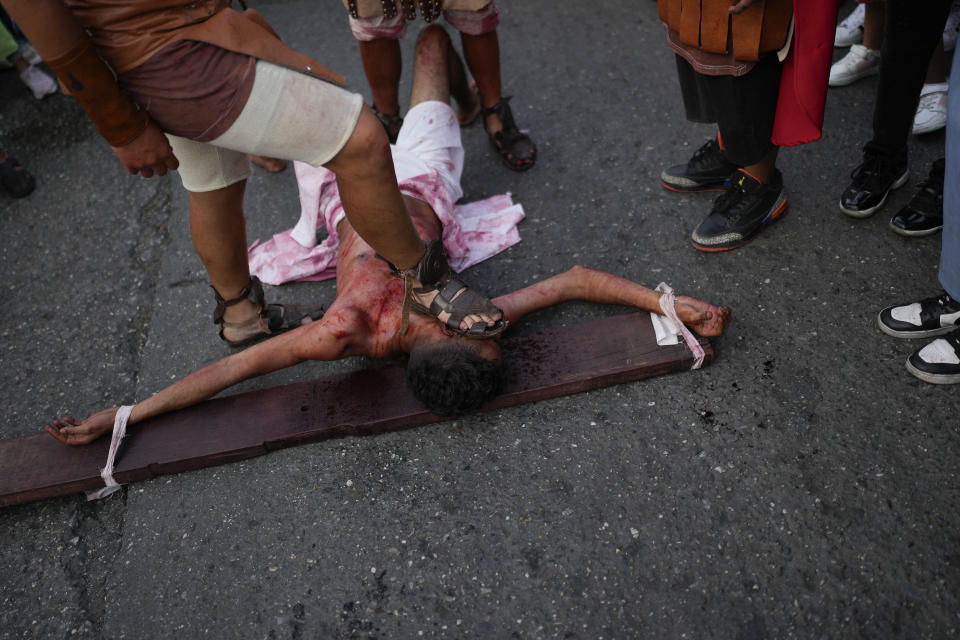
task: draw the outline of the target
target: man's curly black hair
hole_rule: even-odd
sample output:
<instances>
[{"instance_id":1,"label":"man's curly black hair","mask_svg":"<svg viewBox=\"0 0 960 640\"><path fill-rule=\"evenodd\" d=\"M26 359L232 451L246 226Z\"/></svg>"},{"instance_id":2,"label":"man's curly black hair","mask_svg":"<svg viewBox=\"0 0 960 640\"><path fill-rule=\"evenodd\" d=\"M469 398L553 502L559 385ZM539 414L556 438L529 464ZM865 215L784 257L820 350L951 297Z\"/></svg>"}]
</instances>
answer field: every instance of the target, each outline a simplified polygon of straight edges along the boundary
<instances>
[{"instance_id":1,"label":"man's curly black hair","mask_svg":"<svg viewBox=\"0 0 960 640\"><path fill-rule=\"evenodd\" d=\"M453 344L411 352L407 368L407 380L415 396L434 414L444 416L454 416L473 410L498 393L503 383L503 376L500 362L484 358L461 345Z\"/></svg>"}]
</instances>

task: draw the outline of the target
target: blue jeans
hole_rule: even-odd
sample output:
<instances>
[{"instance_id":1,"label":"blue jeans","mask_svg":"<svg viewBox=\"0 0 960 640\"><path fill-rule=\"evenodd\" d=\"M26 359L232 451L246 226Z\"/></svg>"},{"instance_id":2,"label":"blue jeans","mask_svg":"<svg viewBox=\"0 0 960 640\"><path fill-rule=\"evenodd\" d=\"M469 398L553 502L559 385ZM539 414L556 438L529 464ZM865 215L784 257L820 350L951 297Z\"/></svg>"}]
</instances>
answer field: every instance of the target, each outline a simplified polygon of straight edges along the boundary
<instances>
[{"instance_id":1,"label":"blue jeans","mask_svg":"<svg viewBox=\"0 0 960 640\"><path fill-rule=\"evenodd\" d=\"M952 95L948 105L948 118L946 140L946 156L944 186L944 226L942 232L941 262L940 266L939 279L946 292L954 299L960 300L960 47L955 52L949 82L951 88L957 87L957 92Z\"/></svg>"}]
</instances>

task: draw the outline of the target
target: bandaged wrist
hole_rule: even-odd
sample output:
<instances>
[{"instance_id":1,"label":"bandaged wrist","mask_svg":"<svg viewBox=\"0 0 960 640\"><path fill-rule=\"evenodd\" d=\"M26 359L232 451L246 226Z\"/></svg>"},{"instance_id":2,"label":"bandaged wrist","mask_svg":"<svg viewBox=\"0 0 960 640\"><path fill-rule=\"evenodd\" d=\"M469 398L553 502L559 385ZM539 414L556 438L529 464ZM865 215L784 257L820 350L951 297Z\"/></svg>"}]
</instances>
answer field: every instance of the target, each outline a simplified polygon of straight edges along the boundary
<instances>
[{"instance_id":1,"label":"bandaged wrist","mask_svg":"<svg viewBox=\"0 0 960 640\"><path fill-rule=\"evenodd\" d=\"M138 107L120 88L112 71L100 57L89 40L83 39L62 56L47 62L56 74L67 92L73 96L92 120L100 134L114 147L120 147L130 143L145 130L149 121L149 115Z\"/></svg>"}]
</instances>

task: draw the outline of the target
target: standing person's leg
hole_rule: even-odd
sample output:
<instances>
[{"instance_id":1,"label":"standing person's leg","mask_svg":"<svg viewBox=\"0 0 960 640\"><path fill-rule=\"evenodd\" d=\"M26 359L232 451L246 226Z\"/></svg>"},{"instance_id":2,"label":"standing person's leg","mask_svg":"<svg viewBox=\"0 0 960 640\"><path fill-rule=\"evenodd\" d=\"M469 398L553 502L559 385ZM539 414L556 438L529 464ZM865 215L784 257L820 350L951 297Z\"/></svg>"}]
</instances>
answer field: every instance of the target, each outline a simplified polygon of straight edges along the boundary
<instances>
[{"instance_id":1,"label":"standing person's leg","mask_svg":"<svg viewBox=\"0 0 960 640\"><path fill-rule=\"evenodd\" d=\"M941 336L911 354L906 363L906 368L915 376L930 383L945 384L960 383L960 292L960 101L951 101L948 107L943 211L944 217L939 278L944 290L941 294L912 303L893 306L882 310L878 317L879 329L890 335L903 338L915 338ZM960 82L960 54L955 53L950 82Z\"/></svg>"},{"instance_id":2,"label":"standing person's leg","mask_svg":"<svg viewBox=\"0 0 960 640\"><path fill-rule=\"evenodd\" d=\"M390 18L380 16L365 18L348 18L352 33L358 41L365 74L371 90L374 110L384 127L392 144L395 140L403 121L401 116L398 93L402 72L402 56L399 40L406 33L406 22L401 12Z\"/></svg>"},{"instance_id":3,"label":"standing person's leg","mask_svg":"<svg viewBox=\"0 0 960 640\"><path fill-rule=\"evenodd\" d=\"M873 123L873 137L863 148L863 162L851 173L852 181L841 195L839 205L842 212L853 217L862 218L869 217L883 206L890 191L903 185L908 178L907 140L912 128L920 93L931 56L942 36L943 27L952 0L930 0L926 2L908 2L904 0L886 0L886 18Z\"/></svg>"},{"instance_id":4,"label":"standing person's leg","mask_svg":"<svg viewBox=\"0 0 960 640\"><path fill-rule=\"evenodd\" d=\"M944 188L944 223L942 235L939 280L945 291L940 298L938 324L944 328L960 326L960 101L952 101L948 108L945 175ZM939 384L949 384L960 383L960 328L956 328L912 353L907 360L906 367L914 375L927 382ZM950 83L960 83L960 54L955 52Z\"/></svg>"},{"instance_id":5,"label":"standing person's leg","mask_svg":"<svg viewBox=\"0 0 960 640\"><path fill-rule=\"evenodd\" d=\"M735 168L726 191L716 199L710 213L692 233L692 245L698 250L712 252L734 249L745 244L786 210L786 198L781 174L776 168L777 148L771 140L782 67L776 55L766 55L744 76L709 76L697 73L685 59L677 55L677 65L687 118L696 122L716 122L723 145L722 157Z\"/></svg>"},{"instance_id":6,"label":"standing person's leg","mask_svg":"<svg viewBox=\"0 0 960 640\"><path fill-rule=\"evenodd\" d=\"M250 164L247 154L228 150L176 136L168 135L171 145L180 162L180 177L190 197L190 228L194 246L206 270L217 299L214 321L221 326L221 337L232 346L241 347L268 336L297 326L309 316L314 320L319 314L304 314L292 306L268 305L264 299L262 287L257 279L251 279L247 259L247 245L243 203L246 181L250 174Z\"/></svg>"},{"instance_id":7,"label":"standing person's leg","mask_svg":"<svg viewBox=\"0 0 960 640\"><path fill-rule=\"evenodd\" d=\"M374 40L359 42L360 51L366 77L371 90L374 110L380 117L392 143L395 139L402 122L398 97L402 68L402 56L398 39L379 38Z\"/></svg>"},{"instance_id":8,"label":"standing person's leg","mask_svg":"<svg viewBox=\"0 0 960 640\"><path fill-rule=\"evenodd\" d=\"M465 61L477 85L483 109L484 125L492 143L508 167L514 170L521 171L531 168L536 160L536 146L529 136L517 128L508 99L502 96L502 89L499 40L496 29L499 23L499 14L495 0L485 6L477 11L455 10L444 10L444 16L448 23L460 32Z\"/></svg>"},{"instance_id":9,"label":"standing person's leg","mask_svg":"<svg viewBox=\"0 0 960 640\"><path fill-rule=\"evenodd\" d=\"M886 154L906 153L907 141L930 60L934 50L942 40L943 27L951 5L951 0L930 0L923 2L909 2L905 0L887 0L885 31L881 53L881 67L874 113L873 138L869 144Z\"/></svg>"},{"instance_id":10,"label":"standing person's leg","mask_svg":"<svg viewBox=\"0 0 960 640\"><path fill-rule=\"evenodd\" d=\"M864 18L862 28L862 43L852 43L847 54L831 65L829 79L829 86L833 87L846 86L858 80L878 73L881 59L881 48L883 40L885 16L885 2L879 1L865 3Z\"/></svg>"},{"instance_id":11,"label":"standing person's leg","mask_svg":"<svg viewBox=\"0 0 960 640\"><path fill-rule=\"evenodd\" d=\"M939 280L945 291L955 300L960 300L960 100L949 102L946 146L946 158L944 178L944 196L943 229L941 241L941 260L939 274ZM960 48L955 52L951 73L950 82L960 87Z\"/></svg>"}]
</instances>

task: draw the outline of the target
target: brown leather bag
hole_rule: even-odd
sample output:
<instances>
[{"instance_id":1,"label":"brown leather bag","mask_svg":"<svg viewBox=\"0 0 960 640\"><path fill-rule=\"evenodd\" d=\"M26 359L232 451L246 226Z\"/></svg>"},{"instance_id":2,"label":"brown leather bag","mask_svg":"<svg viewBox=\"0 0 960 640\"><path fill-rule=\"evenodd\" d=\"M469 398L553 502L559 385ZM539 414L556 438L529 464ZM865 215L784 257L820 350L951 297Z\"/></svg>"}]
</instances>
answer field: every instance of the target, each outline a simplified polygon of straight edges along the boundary
<instances>
[{"instance_id":1,"label":"brown leather bag","mask_svg":"<svg viewBox=\"0 0 960 640\"><path fill-rule=\"evenodd\" d=\"M757 0L740 14L729 14L730 0L658 0L659 16L670 28L679 34L681 42L710 53L722 54L731 53L736 60L757 61L761 55L782 48L786 41L793 12L793 0Z\"/></svg>"}]
</instances>

